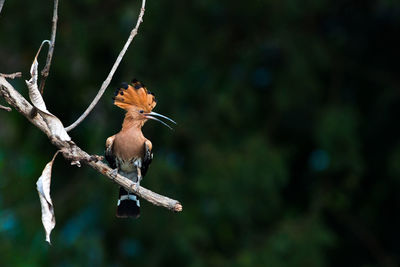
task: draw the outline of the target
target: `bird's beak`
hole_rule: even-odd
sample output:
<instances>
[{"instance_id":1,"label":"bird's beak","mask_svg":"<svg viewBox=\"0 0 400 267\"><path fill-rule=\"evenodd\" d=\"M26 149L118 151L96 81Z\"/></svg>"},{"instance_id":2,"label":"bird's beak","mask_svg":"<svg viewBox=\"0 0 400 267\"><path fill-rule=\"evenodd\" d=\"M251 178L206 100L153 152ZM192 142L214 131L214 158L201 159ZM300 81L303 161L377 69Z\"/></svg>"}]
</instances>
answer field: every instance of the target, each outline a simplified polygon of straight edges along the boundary
<instances>
[{"instance_id":1,"label":"bird's beak","mask_svg":"<svg viewBox=\"0 0 400 267\"><path fill-rule=\"evenodd\" d=\"M148 112L150 113L145 113L145 117L149 119L155 120L161 123L165 126L172 130L173 130L170 126L163 121L153 116L155 116L160 117L170 121L175 124L178 124L175 121L168 117L158 113L154 112Z\"/></svg>"},{"instance_id":2,"label":"bird's beak","mask_svg":"<svg viewBox=\"0 0 400 267\"><path fill-rule=\"evenodd\" d=\"M168 120L175 124L177 124L175 121L168 117L158 113L154 112L150 112L150 113L145 114L148 115L146 114L150 115L157 116Z\"/></svg>"}]
</instances>

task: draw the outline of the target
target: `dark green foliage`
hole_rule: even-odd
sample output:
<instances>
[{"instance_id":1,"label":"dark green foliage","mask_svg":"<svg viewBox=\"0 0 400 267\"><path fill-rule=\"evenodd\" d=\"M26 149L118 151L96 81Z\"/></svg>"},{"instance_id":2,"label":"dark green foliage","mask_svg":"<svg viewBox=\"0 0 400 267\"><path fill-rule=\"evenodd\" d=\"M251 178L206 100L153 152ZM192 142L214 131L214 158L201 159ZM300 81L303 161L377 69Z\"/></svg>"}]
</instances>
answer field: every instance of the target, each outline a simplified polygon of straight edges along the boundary
<instances>
[{"instance_id":1,"label":"dark green foliage","mask_svg":"<svg viewBox=\"0 0 400 267\"><path fill-rule=\"evenodd\" d=\"M144 128L145 135L153 142L155 158L141 185L183 202L183 213L175 214L142 201L142 214L140 220L123 220L115 218L118 187L88 167L72 167L60 155L53 166L52 194L57 220L50 247L46 244L40 218L40 206L34 183L56 150L42 133L16 112L0 112L0 266L281 266L397 266L400 262L399 230L400 190L400 130L398 119L400 113L399 76L400 3L391 1L148 1L143 23L105 95L88 118L71 133L73 140L89 153L102 154L106 138L119 130L124 113L112 104L114 88L137 77L156 95L158 102L155 111L171 117L179 123L173 133L156 122L148 122ZM136 21L140 1L86 1L60 1L59 21L54 58L44 94L48 109L59 117L66 126L78 118L96 94ZM42 40L50 38L52 1L36 1L6 0L0 16L0 73L23 71L23 78L10 82L26 97L27 91L23 79L27 79L31 62ZM46 50L39 57L40 67L44 66Z\"/></svg>"}]
</instances>

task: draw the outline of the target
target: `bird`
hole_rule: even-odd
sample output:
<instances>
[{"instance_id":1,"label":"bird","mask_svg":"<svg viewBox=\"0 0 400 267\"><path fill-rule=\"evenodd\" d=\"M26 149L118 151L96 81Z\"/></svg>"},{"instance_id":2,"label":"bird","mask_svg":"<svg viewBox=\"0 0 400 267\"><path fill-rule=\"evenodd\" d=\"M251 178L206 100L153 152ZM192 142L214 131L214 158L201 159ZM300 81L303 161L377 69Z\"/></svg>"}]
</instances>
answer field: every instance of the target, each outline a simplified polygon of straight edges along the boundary
<instances>
[{"instance_id":1,"label":"bird","mask_svg":"<svg viewBox=\"0 0 400 267\"><path fill-rule=\"evenodd\" d=\"M121 130L116 134L106 139L105 158L109 165L113 170L114 176L118 173L126 177L139 185L142 179L147 173L149 166L153 159L152 146L152 142L143 135L142 128L145 123L148 119L155 120L172 129L168 124L158 118L163 118L175 124L177 123L168 117L152 111L157 103L155 96L152 92L148 91L144 84L133 78L130 84L124 82L120 87L116 89L113 99L116 106L126 111ZM119 188L119 198L117 204L116 216L120 218L138 218L140 215L140 202L137 195L129 192L122 187Z\"/></svg>"}]
</instances>

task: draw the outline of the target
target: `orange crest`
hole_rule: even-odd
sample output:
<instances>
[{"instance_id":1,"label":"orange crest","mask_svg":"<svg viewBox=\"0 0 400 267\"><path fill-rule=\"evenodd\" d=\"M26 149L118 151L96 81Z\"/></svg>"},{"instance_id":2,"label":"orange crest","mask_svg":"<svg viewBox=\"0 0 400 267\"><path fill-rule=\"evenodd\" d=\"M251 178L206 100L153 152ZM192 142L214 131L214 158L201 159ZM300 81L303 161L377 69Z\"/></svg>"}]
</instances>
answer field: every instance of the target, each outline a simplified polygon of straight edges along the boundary
<instances>
[{"instance_id":1,"label":"orange crest","mask_svg":"<svg viewBox=\"0 0 400 267\"><path fill-rule=\"evenodd\" d=\"M122 83L122 87L117 89L115 93L115 97L113 97L115 105L125 110L129 110L132 106L142 109L147 113L151 112L156 105L156 100L154 94L148 91L146 87L141 83L134 78L131 83L132 84Z\"/></svg>"}]
</instances>

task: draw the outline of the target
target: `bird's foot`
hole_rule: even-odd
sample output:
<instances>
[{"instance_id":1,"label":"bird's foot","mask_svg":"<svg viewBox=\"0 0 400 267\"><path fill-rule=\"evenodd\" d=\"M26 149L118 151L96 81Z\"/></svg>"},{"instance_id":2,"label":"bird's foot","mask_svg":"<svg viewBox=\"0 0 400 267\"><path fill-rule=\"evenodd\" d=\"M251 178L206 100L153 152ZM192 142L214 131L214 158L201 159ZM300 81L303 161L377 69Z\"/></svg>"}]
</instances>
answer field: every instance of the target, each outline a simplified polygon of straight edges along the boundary
<instances>
[{"instance_id":1,"label":"bird's foot","mask_svg":"<svg viewBox=\"0 0 400 267\"><path fill-rule=\"evenodd\" d=\"M137 181L136 183L137 187L136 187L139 192L140 183L143 177L142 178L141 169L140 167L137 167Z\"/></svg>"},{"instance_id":2,"label":"bird's foot","mask_svg":"<svg viewBox=\"0 0 400 267\"><path fill-rule=\"evenodd\" d=\"M111 176L115 179L117 176L118 172L118 168L114 168L116 169L111 169L113 170L109 172Z\"/></svg>"},{"instance_id":3,"label":"bird's foot","mask_svg":"<svg viewBox=\"0 0 400 267\"><path fill-rule=\"evenodd\" d=\"M136 183L136 191L139 192L140 188L140 184L142 180L143 177L140 175L138 175Z\"/></svg>"},{"instance_id":4,"label":"bird's foot","mask_svg":"<svg viewBox=\"0 0 400 267\"><path fill-rule=\"evenodd\" d=\"M140 183L142 179L141 177L138 177L138 179L136 183L136 187L137 191L139 191L140 185Z\"/></svg>"}]
</instances>

